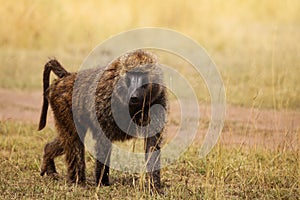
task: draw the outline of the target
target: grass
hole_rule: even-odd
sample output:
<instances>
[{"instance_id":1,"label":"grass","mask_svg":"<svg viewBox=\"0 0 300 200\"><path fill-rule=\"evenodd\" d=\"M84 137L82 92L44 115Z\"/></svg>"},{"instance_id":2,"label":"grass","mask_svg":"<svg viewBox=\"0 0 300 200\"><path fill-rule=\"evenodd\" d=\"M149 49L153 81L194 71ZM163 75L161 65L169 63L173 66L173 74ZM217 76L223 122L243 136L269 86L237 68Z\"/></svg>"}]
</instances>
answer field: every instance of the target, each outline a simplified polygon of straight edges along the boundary
<instances>
[{"instance_id":1,"label":"grass","mask_svg":"<svg viewBox=\"0 0 300 200\"><path fill-rule=\"evenodd\" d=\"M162 181L164 186L165 194L152 196L143 190L139 183L140 174L129 174L113 170L111 176L112 186L99 188L89 185L85 188L68 185L65 180L66 170L62 156L56 160L57 166L60 176L59 180L53 180L47 177L40 177L39 172L43 146L55 136L55 132L50 129L38 133L33 125L5 121L0 123L0 165L1 169L0 182L0 199L18 199L22 198L31 199L80 199L84 198L93 199L146 199L150 198L161 199L272 199L299 199L299 173L298 169L299 157L298 152L280 148L269 150L258 148L245 149L245 148L225 146L219 143L207 157L203 159L198 158L198 147L195 143L178 161L162 170ZM90 183L94 177L92 173L94 162L91 156L87 155L87 177Z\"/></svg>"}]
</instances>

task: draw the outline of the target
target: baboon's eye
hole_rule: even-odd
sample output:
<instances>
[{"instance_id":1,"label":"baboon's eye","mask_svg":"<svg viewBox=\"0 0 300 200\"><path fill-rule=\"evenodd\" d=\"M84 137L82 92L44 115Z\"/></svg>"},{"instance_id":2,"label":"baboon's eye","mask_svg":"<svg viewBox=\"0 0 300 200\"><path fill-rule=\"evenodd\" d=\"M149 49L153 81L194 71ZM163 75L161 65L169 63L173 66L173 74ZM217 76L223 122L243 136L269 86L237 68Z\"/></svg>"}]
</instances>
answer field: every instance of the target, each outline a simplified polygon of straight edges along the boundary
<instances>
[{"instance_id":1,"label":"baboon's eye","mask_svg":"<svg viewBox=\"0 0 300 200\"><path fill-rule=\"evenodd\" d=\"M144 74L142 77L142 80L143 86L148 87L146 86L150 83L149 82L148 74Z\"/></svg>"}]
</instances>

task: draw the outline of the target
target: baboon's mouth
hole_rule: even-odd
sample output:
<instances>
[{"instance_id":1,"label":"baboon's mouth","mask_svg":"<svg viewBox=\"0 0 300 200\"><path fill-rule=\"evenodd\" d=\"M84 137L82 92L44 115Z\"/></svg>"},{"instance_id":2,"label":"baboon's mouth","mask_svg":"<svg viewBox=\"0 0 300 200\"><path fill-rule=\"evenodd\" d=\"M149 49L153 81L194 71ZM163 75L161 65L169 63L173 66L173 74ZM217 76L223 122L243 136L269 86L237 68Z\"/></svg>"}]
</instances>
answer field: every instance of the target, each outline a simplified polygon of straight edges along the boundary
<instances>
[{"instance_id":1,"label":"baboon's mouth","mask_svg":"<svg viewBox=\"0 0 300 200\"><path fill-rule=\"evenodd\" d=\"M129 103L129 107L135 110L137 109L141 109L143 104L142 102L137 102L133 103Z\"/></svg>"},{"instance_id":2,"label":"baboon's mouth","mask_svg":"<svg viewBox=\"0 0 300 200\"><path fill-rule=\"evenodd\" d=\"M131 105L136 105L140 103L140 101L138 97L131 97L129 103Z\"/></svg>"}]
</instances>

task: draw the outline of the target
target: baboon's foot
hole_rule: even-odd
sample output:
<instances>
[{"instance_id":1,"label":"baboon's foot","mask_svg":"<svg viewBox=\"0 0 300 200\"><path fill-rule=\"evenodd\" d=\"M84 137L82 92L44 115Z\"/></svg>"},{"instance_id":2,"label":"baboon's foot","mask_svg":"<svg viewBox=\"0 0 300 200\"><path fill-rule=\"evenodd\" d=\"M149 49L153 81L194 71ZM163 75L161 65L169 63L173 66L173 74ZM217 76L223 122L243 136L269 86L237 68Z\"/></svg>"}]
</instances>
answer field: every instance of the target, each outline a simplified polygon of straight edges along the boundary
<instances>
[{"instance_id":1,"label":"baboon's foot","mask_svg":"<svg viewBox=\"0 0 300 200\"><path fill-rule=\"evenodd\" d=\"M67 182L70 186L75 184L76 185L83 187L84 187L88 186L86 184L86 180L84 179L72 179L69 178L68 177Z\"/></svg>"},{"instance_id":2,"label":"baboon's foot","mask_svg":"<svg viewBox=\"0 0 300 200\"><path fill-rule=\"evenodd\" d=\"M41 165L41 170L40 174L42 177L45 173L49 176L53 177L57 177L58 174L56 170L54 162L43 162L42 167Z\"/></svg>"},{"instance_id":3,"label":"baboon's foot","mask_svg":"<svg viewBox=\"0 0 300 200\"><path fill-rule=\"evenodd\" d=\"M54 180L58 180L59 179L59 175L56 171L48 170L44 170L40 172L41 177L42 176L46 173L48 177L49 177Z\"/></svg>"},{"instance_id":4,"label":"baboon's foot","mask_svg":"<svg viewBox=\"0 0 300 200\"><path fill-rule=\"evenodd\" d=\"M101 181L100 187L101 186L110 186L110 185L109 181ZM97 185L98 185L98 184L97 183Z\"/></svg>"},{"instance_id":5,"label":"baboon's foot","mask_svg":"<svg viewBox=\"0 0 300 200\"><path fill-rule=\"evenodd\" d=\"M58 174L55 170L47 168L43 169L42 169L40 173L41 176L44 176L45 172L48 176L51 176L55 174Z\"/></svg>"},{"instance_id":6,"label":"baboon's foot","mask_svg":"<svg viewBox=\"0 0 300 200\"><path fill-rule=\"evenodd\" d=\"M103 178L100 183L100 180L96 180L95 182L95 186L99 186L99 182L100 184L100 186L110 186L109 179L104 177Z\"/></svg>"}]
</instances>

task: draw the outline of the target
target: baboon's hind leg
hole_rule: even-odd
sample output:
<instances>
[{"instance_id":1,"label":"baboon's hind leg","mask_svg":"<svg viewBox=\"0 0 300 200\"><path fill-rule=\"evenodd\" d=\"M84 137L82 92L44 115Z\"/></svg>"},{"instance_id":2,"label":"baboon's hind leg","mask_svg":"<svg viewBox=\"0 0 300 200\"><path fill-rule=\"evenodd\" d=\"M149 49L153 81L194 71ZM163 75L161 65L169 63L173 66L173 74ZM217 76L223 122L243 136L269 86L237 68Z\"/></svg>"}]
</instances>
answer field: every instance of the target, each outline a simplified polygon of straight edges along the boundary
<instances>
[{"instance_id":1,"label":"baboon's hind leg","mask_svg":"<svg viewBox=\"0 0 300 200\"><path fill-rule=\"evenodd\" d=\"M68 180L71 184L72 183L84 184L86 180L85 171L86 167L85 162L85 150L83 142L81 141L79 137L77 137L77 139L71 143L67 143L68 147L65 148L66 158L67 167L68 173Z\"/></svg>"},{"instance_id":2,"label":"baboon's hind leg","mask_svg":"<svg viewBox=\"0 0 300 200\"><path fill-rule=\"evenodd\" d=\"M47 143L44 148L44 152L40 175L43 176L45 173L50 176L57 174L57 173L54 160L57 157L63 154L64 152L63 146L61 140L60 142L59 138L55 138L52 142Z\"/></svg>"}]
</instances>

